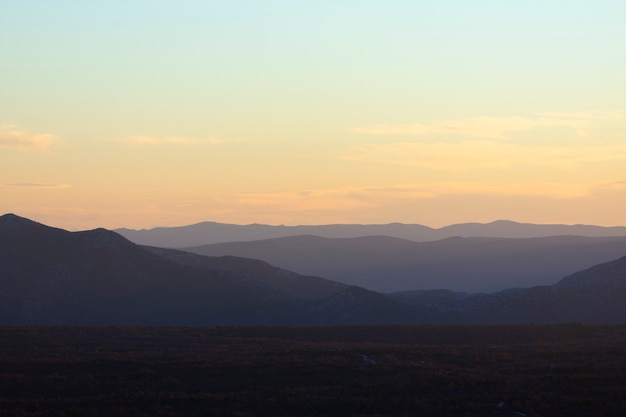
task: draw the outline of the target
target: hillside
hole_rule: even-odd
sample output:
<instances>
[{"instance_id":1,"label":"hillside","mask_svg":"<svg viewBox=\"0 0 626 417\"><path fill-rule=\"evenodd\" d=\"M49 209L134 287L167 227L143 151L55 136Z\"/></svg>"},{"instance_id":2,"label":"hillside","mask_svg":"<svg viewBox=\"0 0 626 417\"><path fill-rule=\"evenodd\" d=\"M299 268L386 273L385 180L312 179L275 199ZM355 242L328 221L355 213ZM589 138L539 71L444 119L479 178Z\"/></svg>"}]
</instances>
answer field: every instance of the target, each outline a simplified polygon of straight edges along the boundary
<instances>
[{"instance_id":1,"label":"hillside","mask_svg":"<svg viewBox=\"0 0 626 417\"><path fill-rule=\"evenodd\" d=\"M385 236L372 236L356 238L325 238L309 235L245 242L234 242L200 246L186 249L195 253L213 256L231 255L259 259L299 273L321 276L350 285L355 285L381 292L391 292L407 290L441 289L469 292L493 292L512 287L527 287L552 284L562 277L597 264L615 259L626 254L626 237L605 237L557 236L542 238L465 238L457 237L429 242L416 242Z\"/></svg>"},{"instance_id":2,"label":"hillside","mask_svg":"<svg viewBox=\"0 0 626 417\"><path fill-rule=\"evenodd\" d=\"M540 286L524 289L510 289L491 294L477 294L457 293L449 291L411 291L392 294L392 298L413 308L416 314L420 316L424 322L445 323L559 323L566 322L620 324L626 323L626 256L619 259L598 265L563 278L553 286Z\"/></svg>"},{"instance_id":3,"label":"hillside","mask_svg":"<svg viewBox=\"0 0 626 417\"><path fill-rule=\"evenodd\" d=\"M333 317L317 317L314 309L319 304L349 287L320 278L301 276L258 261L233 258L210 259L194 255L141 247L113 232L102 229L80 232L70 232L50 227L13 215L0 216L0 324L140 324L159 325L278 324L333 323ZM352 324L370 320L350 311L339 311L339 315L351 317ZM390 320L399 318L388 311Z\"/></svg>"}]
</instances>

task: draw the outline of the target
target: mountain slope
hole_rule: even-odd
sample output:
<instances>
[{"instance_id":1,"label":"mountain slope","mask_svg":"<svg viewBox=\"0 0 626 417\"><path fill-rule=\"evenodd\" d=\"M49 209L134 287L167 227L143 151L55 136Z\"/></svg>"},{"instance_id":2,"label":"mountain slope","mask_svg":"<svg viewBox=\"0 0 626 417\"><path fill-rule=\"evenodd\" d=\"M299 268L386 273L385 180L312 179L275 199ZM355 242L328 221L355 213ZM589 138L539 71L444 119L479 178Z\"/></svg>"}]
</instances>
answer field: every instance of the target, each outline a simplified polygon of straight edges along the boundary
<instances>
[{"instance_id":1,"label":"mountain slope","mask_svg":"<svg viewBox=\"0 0 626 417\"><path fill-rule=\"evenodd\" d=\"M202 270L174 263L149 252L114 233L103 229L71 233L14 217L3 216L0 220L0 304L3 308L2 322L79 324L201 324L248 321L256 315L260 322L279 320L284 312L294 302L279 292L258 282L245 281L227 272Z\"/></svg>"},{"instance_id":2,"label":"mountain slope","mask_svg":"<svg viewBox=\"0 0 626 417\"><path fill-rule=\"evenodd\" d=\"M346 286L316 277L303 277L258 261L233 258L211 259L191 254L151 250L132 243L116 233L102 229L80 232L70 232L50 227L13 215L0 216L0 323L97 324L205 325L220 324L279 324L316 323L320 321L308 311L321 301L343 290Z\"/></svg>"},{"instance_id":3,"label":"mountain slope","mask_svg":"<svg viewBox=\"0 0 626 417\"><path fill-rule=\"evenodd\" d=\"M385 236L372 236L356 238L332 239L315 236L296 236L257 241L214 244L185 249L195 253L213 256L229 255L260 259L281 267L304 274L321 276L350 285L361 286L375 291L386 292L420 289L445 289L470 292L491 292L513 287L526 287L554 283L558 278L602 262L611 260L626 254L626 237L595 238L574 236L522 239L494 238L462 238L458 237L429 242L416 242Z\"/></svg>"},{"instance_id":4,"label":"mountain slope","mask_svg":"<svg viewBox=\"0 0 626 417\"><path fill-rule=\"evenodd\" d=\"M333 295L347 288L347 285L315 276L303 276L284 269L275 267L266 262L254 259L230 256L211 257L178 250L150 247L144 247L149 251L155 253L164 258L180 264L211 270L226 271L244 276L249 276L274 288L286 294L313 300Z\"/></svg>"},{"instance_id":5,"label":"mountain slope","mask_svg":"<svg viewBox=\"0 0 626 417\"><path fill-rule=\"evenodd\" d=\"M553 286L540 286L524 289L510 289L491 294L476 294L456 293L449 291L412 291L392 294L391 298L413 308L417 322L459 323L560 323L567 322L621 324L626 323L626 256L616 260L598 265L563 278Z\"/></svg>"}]
</instances>

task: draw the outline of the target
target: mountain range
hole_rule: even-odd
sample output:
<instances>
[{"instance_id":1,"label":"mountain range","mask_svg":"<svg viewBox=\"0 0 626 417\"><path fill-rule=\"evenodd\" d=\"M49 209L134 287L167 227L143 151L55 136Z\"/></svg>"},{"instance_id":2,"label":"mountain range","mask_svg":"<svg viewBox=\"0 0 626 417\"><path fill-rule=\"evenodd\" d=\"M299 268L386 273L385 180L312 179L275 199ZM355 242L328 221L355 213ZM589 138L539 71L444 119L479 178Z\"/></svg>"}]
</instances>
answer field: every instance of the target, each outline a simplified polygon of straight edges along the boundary
<instances>
[{"instance_id":1,"label":"mountain range","mask_svg":"<svg viewBox=\"0 0 626 417\"><path fill-rule=\"evenodd\" d=\"M488 294L474 294L445 290L420 290L383 294L356 286L350 286L320 277L297 274L262 261L231 256L210 257L177 250L137 245L114 232L103 229L73 232L46 226L12 214L0 216L0 324L83 324L206 325L229 324L284 324L303 325L397 323L544 323L567 322L598 323L626 323L626 257L600 264L563 278L554 285L505 290Z\"/></svg>"},{"instance_id":2,"label":"mountain range","mask_svg":"<svg viewBox=\"0 0 626 417\"><path fill-rule=\"evenodd\" d=\"M587 225L536 224L522 223L504 220L500 220L489 223L465 223L436 228L415 224L405 224L399 223L366 225L350 224L283 226L276 226L259 224L241 225L206 222L177 227L161 227L137 230L124 228L114 230L135 243L152 246L176 248L190 247L223 242L265 240L274 238L307 235L330 238L350 238L372 236L385 236L421 242L439 240L451 237L482 237L527 238L569 235L597 237L626 236L626 227L606 227Z\"/></svg>"},{"instance_id":3,"label":"mountain range","mask_svg":"<svg viewBox=\"0 0 626 417\"><path fill-rule=\"evenodd\" d=\"M514 287L526 287L556 283L559 278L600 263L610 261L626 254L626 237L601 237L559 236L536 238L518 238L454 237L437 241L417 242L386 236L373 236L353 238L325 238L308 235L243 242L234 242L205 245L185 249L191 252L212 256L232 255L260 259L275 265L304 274L321 276L347 284L387 293L415 289L445 289L468 292L492 292Z\"/></svg>"}]
</instances>

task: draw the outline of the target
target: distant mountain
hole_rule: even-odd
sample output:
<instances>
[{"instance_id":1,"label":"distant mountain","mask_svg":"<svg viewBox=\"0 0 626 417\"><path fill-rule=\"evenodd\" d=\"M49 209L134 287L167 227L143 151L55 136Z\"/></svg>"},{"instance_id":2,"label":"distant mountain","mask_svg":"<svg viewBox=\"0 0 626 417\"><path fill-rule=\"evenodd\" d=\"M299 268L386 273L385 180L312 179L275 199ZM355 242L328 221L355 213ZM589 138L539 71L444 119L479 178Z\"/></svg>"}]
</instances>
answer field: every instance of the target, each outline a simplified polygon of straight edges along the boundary
<instances>
[{"instance_id":1,"label":"distant mountain","mask_svg":"<svg viewBox=\"0 0 626 417\"><path fill-rule=\"evenodd\" d=\"M524 289L511 289L491 294L477 294L457 293L449 291L414 291L394 293L390 297L414 309L414 313L422 322L441 323L556 323L570 322L614 324L626 324L626 256L616 260L598 265L564 278L553 286L541 286Z\"/></svg>"},{"instance_id":2,"label":"distant mountain","mask_svg":"<svg viewBox=\"0 0 626 417\"><path fill-rule=\"evenodd\" d=\"M366 225L352 224L342 224L311 226L274 226L258 224L240 225L206 222L180 227L160 227L147 230L119 229L114 230L135 243L159 247L182 248L217 243L239 241L250 241L302 235L312 235L329 238L349 238L382 235L420 242L439 240L451 237L489 237L522 238L544 237L564 235L572 235L596 237L626 236L626 227L606 227L583 225L532 224L501 220L485 224L477 223L457 224L436 229L417 224L403 224L399 223Z\"/></svg>"},{"instance_id":3,"label":"distant mountain","mask_svg":"<svg viewBox=\"0 0 626 417\"><path fill-rule=\"evenodd\" d=\"M626 237L599 237L561 236L542 238L463 238L457 237L428 242L416 242L385 236L374 236L354 238L324 238L316 236L297 236L247 242L234 242L200 246L186 249L191 252L213 256L233 255L243 257L261 259L275 265L300 273L321 276L350 285L354 285L381 292L424 289L441 289L471 292L492 292L513 287L528 287L554 283L559 278L599 263L609 261L626 254Z\"/></svg>"},{"instance_id":4,"label":"distant mountain","mask_svg":"<svg viewBox=\"0 0 626 417\"><path fill-rule=\"evenodd\" d=\"M437 234L435 230L426 226L401 224L373 225L342 224L313 226L274 226L258 224L242 225L226 224L211 222L205 222L192 225L179 227L162 227L146 230L120 229L114 230L135 243L158 247L181 248L215 243L239 241L250 241L304 235L313 235L331 238L342 238L359 237L373 235L385 235L417 240L431 240L436 239Z\"/></svg>"},{"instance_id":5,"label":"distant mountain","mask_svg":"<svg viewBox=\"0 0 626 417\"><path fill-rule=\"evenodd\" d=\"M163 325L264 324L314 324L344 322L347 316L351 323L368 322L369 318L356 311L336 310L338 322L327 314L321 317L315 312L330 299L350 287L320 278L303 276L273 267L263 262L230 257L212 259L179 251L142 247L132 243L116 233L102 229L80 232L71 232L46 226L8 213L0 218L0 324L136 324ZM392 300L387 300L387 305L396 305L396 315L389 309L389 321L401 320L400 313L406 308ZM370 297L378 295L362 289L363 304L368 305Z\"/></svg>"}]
</instances>

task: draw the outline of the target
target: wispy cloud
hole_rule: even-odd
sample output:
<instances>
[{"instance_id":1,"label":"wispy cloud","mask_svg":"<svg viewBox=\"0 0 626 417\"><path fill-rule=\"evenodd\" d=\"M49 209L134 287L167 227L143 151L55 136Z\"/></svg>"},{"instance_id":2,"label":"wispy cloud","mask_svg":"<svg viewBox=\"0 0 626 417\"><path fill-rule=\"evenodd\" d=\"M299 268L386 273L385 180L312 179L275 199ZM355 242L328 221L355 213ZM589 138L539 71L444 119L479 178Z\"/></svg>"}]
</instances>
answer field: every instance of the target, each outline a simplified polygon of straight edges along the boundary
<instances>
[{"instance_id":1,"label":"wispy cloud","mask_svg":"<svg viewBox=\"0 0 626 417\"><path fill-rule=\"evenodd\" d=\"M574 119L591 121L598 120L626 120L626 113L621 112L617 111L603 112L599 111L579 111L577 112L547 112L541 113L542 117L552 118L569 119Z\"/></svg>"},{"instance_id":2,"label":"wispy cloud","mask_svg":"<svg viewBox=\"0 0 626 417\"><path fill-rule=\"evenodd\" d=\"M559 169L572 169L583 163L626 160L626 143L613 144L537 145L523 145L492 140L469 140L456 143L435 143L409 142L363 145L354 149L352 153L343 157L343 159L373 163L400 164L441 171L460 171L472 169L499 169L523 166L541 166Z\"/></svg>"},{"instance_id":3,"label":"wispy cloud","mask_svg":"<svg viewBox=\"0 0 626 417\"><path fill-rule=\"evenodd\" d=\"M5 186L10 187L32 188L49 189L63 189L71 187L69 184L62 184L42 183L6 183Z\"/></svg>"},{"instance_id":4,"label":"wispy cloud","mask_svg":"<svg viewBox=\"0 0 626 417\"><path fill-rule=\"evenodd\" d=\"M626 190L626 181L614 181L612 182L611 182L600 184L595 187L597 190L606 191L622 191Z\"/></svg>"},{"instance_id":5,"label":"wispy cloud","mask_svg":"<svg viewBox=\"0 0 626 417\"><path fill-rule=\"evenodd\" d=\"M257 193L251 193L241 194L236 197L236 204L260 208L270 208L277 209L281 211L318 211L331 210L338 211L349 210L371 206L373 203L367 199L359 187L347 187L349 188L329 189L310 189L279 192Z\"/></svg>"},{"instance_id":6,"label":"wispy cloud","mask_svg":"<svg viewBox=\"0 0 626 417\"><path fill-rule=\"evenodd\" d=\"M47 133L32 133L11 124L4 124L0 123L0 147L27 150L44 150L50 147L58 138L54 135Z\"/></svg>"},{"instance_id":7,"label":"wispy cloud","mask_svg":"<svg viewBox=\"0 0 626 417\"><path fill-rule=\"evenodd\" d=\"M538 197L562 199L585 197L591 195L597 186L593 183L531 182L512 183L508 182L455 182L435 181L431 182L385 186L367 186L330 189L299 190L271 193L257 193L240 195L226 204L243 205L260 210L274 210L278 213L291 212L348 212L356 210L365 210L390 204L400 201L412 201L454 196Z\"/></svg>"},{"instance_id":8,"label":"wispy cloud","mask_svg":"<svg viewBox=\"0 0 626 417\"><path fill-rule=\"evenodd\" d=\"M460 119L447 119L437 120L425 123L401 124L383 124L354 128L353 131L366 134L377 135L396 135L415 136L438 135L455 135L495 139L504 139L507 133L519 131L527 131L540 128L559 127L574 129L579 135L584 136L587 128L591 125L594 120L616 120L621 119L626 120L626 114L619 112L553 112L551 113L543 113L535 117L475 117Z\"/></svg>"},{"instance_id":9,"label":"wispy cloud","mask_svg":"<svg viewBox=\"0 0 626 417\"><path fill-rule=\"evenodd\" d=\"M215 145L223 143L223 140L214 137L196 138L173 136L159 136L137 135L135 136L126 136L113 139L118 142L137 145L168 145L166 144L175 145Z\"/></svg>"}]
</instances>

